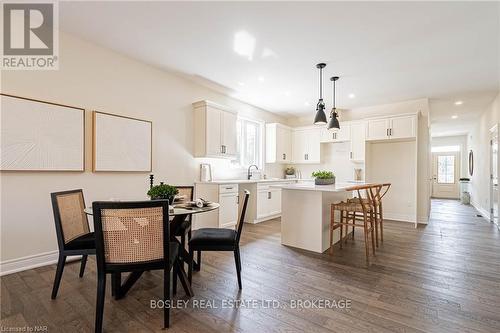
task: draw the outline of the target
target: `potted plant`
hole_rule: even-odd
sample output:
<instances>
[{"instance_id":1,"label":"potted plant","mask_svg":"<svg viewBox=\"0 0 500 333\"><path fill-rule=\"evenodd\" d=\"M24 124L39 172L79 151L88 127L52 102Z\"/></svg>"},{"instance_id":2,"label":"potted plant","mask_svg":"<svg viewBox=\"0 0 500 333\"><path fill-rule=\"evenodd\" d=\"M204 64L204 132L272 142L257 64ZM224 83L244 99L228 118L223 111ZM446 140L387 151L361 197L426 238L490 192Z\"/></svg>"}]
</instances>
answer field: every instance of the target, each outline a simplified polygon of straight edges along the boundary
<instances>
[{"instance_id":1,"label":"potted plant","mask_svg":"<svg viewBox=\"0 0 500 333\"><path fill-rule=\"evenodd\" d=\"M318 185L328 185L335 184L335 175L330 171L316 171L312 173L312 177L316 178L315 179L315 184Z\"/></svg>"},{"instance_id":2,"label":"potted plant","mask_svg":"<svg viewBox=\"0 0 500 333\"><path fill-rule=\"evenodd\" d=\"M295 168L292 166L290 166L285 169L285 176L286 174L285 178L293 178L295 175Z\"/></svg>"},{"instance_id":3,"label":"potted plant","mask_svg":"<svg viewBox=\"0 0 500 333\"><path fill-rule=\"evenodd\" d=\"M169 204L173 204L175 196L178 192L177 188L173 186L166 184L161 184L151 187L150 189L147 193L148 196L150 196L151 200L167 199L169 202Z\"/></svg>"}]
</instances>

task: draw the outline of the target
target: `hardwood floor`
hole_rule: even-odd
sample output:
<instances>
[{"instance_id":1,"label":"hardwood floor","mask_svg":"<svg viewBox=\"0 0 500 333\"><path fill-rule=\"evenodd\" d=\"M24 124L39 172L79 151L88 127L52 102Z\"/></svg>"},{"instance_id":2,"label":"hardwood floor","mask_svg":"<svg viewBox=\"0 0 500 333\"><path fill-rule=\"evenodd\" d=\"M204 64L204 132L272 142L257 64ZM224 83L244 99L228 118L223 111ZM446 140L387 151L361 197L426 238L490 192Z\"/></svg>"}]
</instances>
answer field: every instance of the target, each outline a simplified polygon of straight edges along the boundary
<instances>
[{"instance_id":1,"label":"hardwood floor","mask_svg":"<svg viewBox=\"0 0 500 333\"><path fill-rule=\"evenodd\" d=\"M193 288L196 295L185 308L172 310L170 332L471 332L500 332L500 232L496 227L477 215L476 210L452 200L434 200L432 206L432 217L429 224L415 229L412 224L386 221L384 232L384 240L370 266L366 266L361 232L340 251L336 245L334 255L309 253L280 245L280 223L275 220L255 225L244 225L241 243L243 290L238 293L233 253L203 253L202 271L193 275ZM11 274L1 278L1 328L46 325L49 332L93 332L96 290L95 261L89 260L84 278L78 279L79 263L66 265L57 300L49 299L56 265ZM161 272L145 273L124 300L115 301L110 297L109 278L104 315L104 330L108 332L141 332L160 331L162 326L162 310L150 308L150 301L159 299L162 294ZM278 300L283 304L290 304L290 300L305 300L324 299L337 301L347 299L352 302L350 309L300 308L222 308L222 300ZM215 308L193 308L193 300L215 300ZM187 301L181 288L176 299Z\"/></svg>"}]
</instances>

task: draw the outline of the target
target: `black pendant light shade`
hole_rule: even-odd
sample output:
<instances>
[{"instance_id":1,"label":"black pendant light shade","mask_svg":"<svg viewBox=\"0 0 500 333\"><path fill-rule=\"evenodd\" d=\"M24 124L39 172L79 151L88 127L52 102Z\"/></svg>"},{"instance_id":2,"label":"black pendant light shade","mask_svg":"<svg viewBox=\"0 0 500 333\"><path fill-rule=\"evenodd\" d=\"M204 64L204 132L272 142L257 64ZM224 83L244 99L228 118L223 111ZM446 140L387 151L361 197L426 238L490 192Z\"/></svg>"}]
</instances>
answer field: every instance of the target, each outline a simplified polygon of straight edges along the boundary
<instances>
[{"instance_id":1,"label":"black pendant light shade","mask_svg":"<svg viewBox=\"0 0 500 333\"><path fill-rule=\"evenodd\" d=\"M335 76L330 78L330 79L333 83L333 107L330 113L330 120L328 123L327 129L330 130L335 131L340 129L340 126L338 118L338 114L336 110L336 105L335 86L335 82L340 78L336 76Z\"/></svg>"},{"instance_id":2,"label":"black pendant light shade","mask_svg":"<svg viewBox=\"0 0 500 333\"><path fill-rule=\"evenodd\" d=\"M315 125L326 124L327 122L326 115L324 111L325 107L325 105L322 98L322 69L327 65L324 63L320 63L315 66L320 70L320 79L319 90L320 96L316 109L316 115L314 119L314 123Z\"/></svg>"}]
</instances>

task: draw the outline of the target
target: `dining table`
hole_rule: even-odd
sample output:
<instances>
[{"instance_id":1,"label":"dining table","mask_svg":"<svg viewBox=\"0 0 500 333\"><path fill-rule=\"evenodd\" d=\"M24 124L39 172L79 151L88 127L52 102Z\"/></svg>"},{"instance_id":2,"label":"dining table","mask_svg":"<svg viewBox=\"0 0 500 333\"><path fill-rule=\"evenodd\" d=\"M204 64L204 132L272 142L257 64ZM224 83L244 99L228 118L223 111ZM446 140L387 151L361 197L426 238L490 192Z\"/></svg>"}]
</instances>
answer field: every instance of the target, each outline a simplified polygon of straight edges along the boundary
<instances>
[{"instance_id":1,"label":"dining table","mask_svg":"<svg viewBox=\"0 0 500 333\"><path fill-rule=\"evenodd\" d=\"M189 215L201 214L215 210L221 206L217 203L211 203L202 207L199 207L184 203L175 205L175 202L172 210L171 208L169 212L169 217L173 217L170 221L171 235L172 235L170 241L176 241L179 245L179 258L181 262L180 268L178 271L178 276L185 292L189 297L193 297L194 295L193 291L184 267L184 263L189 264L189 252L184 248L179 240L174 236L176 232L172 232L184 222ZM124 297L130 289L138 280L145 271L133 271L127 276L126 280L122 284L121 277L121 273L113 273L112 282L112 293L116 300ZM85 214L92 216L93 212L92 207L88 207L84 209ZM195 267L198 264L193 263Z\"/></svg>"}]
</instances>

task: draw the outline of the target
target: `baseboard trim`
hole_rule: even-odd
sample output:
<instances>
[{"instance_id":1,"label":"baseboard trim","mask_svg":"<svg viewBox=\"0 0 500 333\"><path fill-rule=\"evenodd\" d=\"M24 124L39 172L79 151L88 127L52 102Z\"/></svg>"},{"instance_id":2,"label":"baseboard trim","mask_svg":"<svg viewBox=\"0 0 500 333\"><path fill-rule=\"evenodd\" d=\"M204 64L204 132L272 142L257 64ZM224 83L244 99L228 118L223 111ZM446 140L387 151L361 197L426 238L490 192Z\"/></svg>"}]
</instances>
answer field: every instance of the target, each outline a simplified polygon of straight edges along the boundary
<instances>
[{"instance_id":1,"label":"baseboard trim","mask_svg":"<svg viewBox=\"0 0 500 333\"><path fill-rule=\"evenodd\" d=\"M34 255L13 259L0 262L0 276L8 275L22 271L32 269L57 263L59 251L55 250L57 251L52 251ZM67 262L72 261L78 260L81 258L78 256L72 256L67 258Z\"/></svg>"},{"instance_id":2,"label":"baseboard trim","mask_svg":"<svg viewBox=\"0 0 500 333\"><path fill-rule=\"evenodd\" d=\"M405 222L411 223L415 223L417 221L416 220L415 216L407 214L401 214L388 212L384 211L383 214L384 220L391 220Z\"/></svg>"},{"instance_id":3,"label":"baseboard trim","mask_svg":"<svg viewBox=\"0 0 500 333\"><path fill-rule=\"evenodd\" d=\"M479 205L480 204L473 200L471 200L471 204L482 216L484 218L489 222L490 222L490 213L485 209Z\"/></svg>"}]
</instances>

